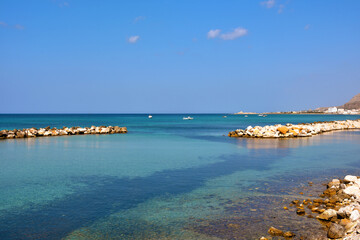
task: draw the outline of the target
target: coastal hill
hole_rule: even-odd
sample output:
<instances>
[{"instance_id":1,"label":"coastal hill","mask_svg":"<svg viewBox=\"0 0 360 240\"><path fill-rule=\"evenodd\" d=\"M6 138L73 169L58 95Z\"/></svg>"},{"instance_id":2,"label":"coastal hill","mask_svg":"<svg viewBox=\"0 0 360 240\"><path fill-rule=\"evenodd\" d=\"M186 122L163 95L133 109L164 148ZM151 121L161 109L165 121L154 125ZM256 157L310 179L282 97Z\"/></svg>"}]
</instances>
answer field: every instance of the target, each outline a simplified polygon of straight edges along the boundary
<instances>
[{"instance_id":1,"label":"coastal hill","mask_svg":"<svg viewBox=\"0 0 360 240\"><path fill-rule=\"evenodd\" d=\"M342 114L346 113L350 114L352 113L359 114L360 110L360 94L357 94L348 102L340 106L336 107L324 107L318 108L315 110L319 112L332 113L338 113Z\"/></svg>"},{"instance_id":2,"label":"coastal hill","mask_svg":"<svg viewBox=\"0 0 360 240\"><path fill-rule=\"evenodd\" d=\"M346 110L356 109L360 109L360 93L355 96L348 102L341 106L338 107L341 108L342 108Z\"/></svg>"},{"instance_id":3,"label":"coastal hill","mask_svg":"<svg viewBox=\"0 0 360 240\"><path fill-rule=\"evenodd\" d=\"M320 114L360 114L360 93L356 95L350 100L350 101L340 106L336 107L335 106L331 107L321 107L314 110L291 111L283 112L266 112L262 114ZM234 114L257 114L259 113L251 112L245 112L241 111Z\"/></svg>"}]
</instances>

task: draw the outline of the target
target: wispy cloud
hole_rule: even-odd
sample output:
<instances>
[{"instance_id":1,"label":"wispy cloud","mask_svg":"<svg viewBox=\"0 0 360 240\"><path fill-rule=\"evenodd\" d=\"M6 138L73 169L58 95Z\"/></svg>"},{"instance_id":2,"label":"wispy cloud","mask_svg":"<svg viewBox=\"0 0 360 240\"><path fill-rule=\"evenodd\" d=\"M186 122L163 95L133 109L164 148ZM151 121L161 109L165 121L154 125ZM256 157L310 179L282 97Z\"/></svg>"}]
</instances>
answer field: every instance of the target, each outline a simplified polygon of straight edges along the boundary
<instances>
[{"instance_id":1,"label":"wispy cloud","mask_svg":"<svg viewBox=\"0 0 360 240\"><path fill-rule=\"evenodd\" d=\"M234 31L227 33L221 34L220 37L221 39L226 40L233 40L244 36L248 34L248 30L244 28L241 27L237 27L239 28L234 29Z\"/></svg>"},{"instance_id":2,"label":"wispy cloud","mask_svg":"<svg viewBox=\"0 0 360 240\"><path fill-rule=\"evenodd\" d=\"M284 4L280 4L279 7L278 12L280 15L283 11L285 7L285 5Z\"/></svg>"},{"instance_id":3,"label":"wispy cloud","mask_svg":"<svg viewBox=\"0 0 360 240\"><path fill-rule=\"evenodd\" d=\"M134 23L136 23L140 21L144 20L147 18L144 16L139 16L134 19Z\"/></svg>"},{"instance_id":4,"label":"wispy cloud","mask_svg":"<svg viewBox=\"0 0 360 240\"><path fill-rule=\"evenodd\" d=\"M220 29L216 29L214 30L210 30L207 34L207 38L211 39L214 38L218 37L221 31Z\"/></svg>"},{"instance_id":5,"label":"wispy cloud","mask_svg":"<svg viewBox=\"0 0 360 240\"><path fill-rule=\"evenodd\" d=\"M59 6L60 7L69 7L70 6L68 2L62 2L64 3L60 3Z\"/></svg>"},{"instance_id":6,"label":"wispy cloud","mask_svg":"<svg viewBox=\"0 0 360 240\"><path fill-rule=\"evenodd\" d=\"M137 35L138 36L132 36L128 38L128 42L132 44L136 43L139 39L141 37Z\"/></svg>"},{"instance_id":7,"label":"wispy cloud","mask_svg":"<svg viewBox=\"0 0 360 240\"><path fill-rule=\"evenodd\" d=\"M13 25L9 25L5 22L4 21L0 21L0 27L9 28L20 30L24 30L25 28L24 26L19 24Z\"/></svg>"},{"instance_id":8,"label":"wispy cloud","mask_svg":"<svg viewBox=\"0 0 360 240\"><path fill-rule=\"evenodd\" d=\"M23 30L26 28L22 25L18 24L17 23L14 27L19 30Z\"/></svg>"},{"instance_id":9,"label":"wispy cloud","mask_svg":"<svg viewBox=\"0 0 360 240\"><path fill-rule=\"evenodd\" d=\"M68 1L58 0L52 0L53 3L57 5L57 6L61 8L66 7L70 7L70 5Z\"/></svg>"},{"instance_id":10,"label":"wispy cloud","mask_svg":"<svg viewBox=\"0 0 360 240\"><path fill-rule=\"evenodd\" d=\"M310 24L306 24L308 25L305 25L304 30L309 30L310 28Z\"/></svg>"},{"instance_id":11,"label":"wispy cloud","mask_svg":"<svg viewBox=\"0 0 360 240\"><path fill-rule=\"evenodd\" d=\"M275 0L266 0L268 1L263 1L260 3L261 5L266 7L267 8L271 8L275 6Z\"/></svg>"}]
</instances>

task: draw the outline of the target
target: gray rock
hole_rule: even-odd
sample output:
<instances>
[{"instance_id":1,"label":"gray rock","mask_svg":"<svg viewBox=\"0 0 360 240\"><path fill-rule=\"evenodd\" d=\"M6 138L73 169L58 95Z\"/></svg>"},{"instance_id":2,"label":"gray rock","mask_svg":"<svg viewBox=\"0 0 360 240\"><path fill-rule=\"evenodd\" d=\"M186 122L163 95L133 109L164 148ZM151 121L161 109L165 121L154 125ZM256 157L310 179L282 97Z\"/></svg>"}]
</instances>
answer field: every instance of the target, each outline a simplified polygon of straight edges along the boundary
<instances>
[{"instance_id":1,"label":"gray rock","mask_svg":"<svg viewBox=\"0 0 360 240\"><path fill-rule=\"evenodd\" d=\"M340 238L344 236L345 234L345 228L342 226L338 224L334 223L333 222L330 226L330 227L327 234L328 237L334 239Z\"/></svg>"}]
</instances>

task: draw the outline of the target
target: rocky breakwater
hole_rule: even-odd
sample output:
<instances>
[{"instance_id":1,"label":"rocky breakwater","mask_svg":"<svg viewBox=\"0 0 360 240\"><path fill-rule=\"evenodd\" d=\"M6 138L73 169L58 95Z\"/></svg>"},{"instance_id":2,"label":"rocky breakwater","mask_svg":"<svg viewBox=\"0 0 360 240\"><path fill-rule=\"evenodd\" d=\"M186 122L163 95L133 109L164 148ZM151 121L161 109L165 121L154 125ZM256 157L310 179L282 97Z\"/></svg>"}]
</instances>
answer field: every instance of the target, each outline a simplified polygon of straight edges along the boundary
<instances>
[{"instance_id":1,"label":"rocky breakwater","mask_svg":"<svg viewBox=\"0 0 360 240\"><path fill-rule=\"evenodd\" d=\"M266 126L263 127L259 126L254 126L256 127L249 126L245 129L238 129L229 133L228 136L231 137L257 138L281 138L304 137L310 137L314 135L320 134L324 132L339 130L360 129L360 119L356 120L337 121L327 122L318 122L302 124L293 125L293 124Z\"/></svg>"},{"instance_id":2,"label":"rocky breakwater","mask_svg":"<svg viewBox=\"0 0 360 240\"><path fill-rule=\"evenodd\" d=\"M45 128L38 128L40 129L34 128L25 129L3 130L0 131L0 139L26 138L39 137L62 136L68 135L95 134L106 134L127 133L127 127L111 126L93 126L89 128L87 127L84 128L80 127L64 127L61 129L47 127Z\"/></svg>"}]
</instances>

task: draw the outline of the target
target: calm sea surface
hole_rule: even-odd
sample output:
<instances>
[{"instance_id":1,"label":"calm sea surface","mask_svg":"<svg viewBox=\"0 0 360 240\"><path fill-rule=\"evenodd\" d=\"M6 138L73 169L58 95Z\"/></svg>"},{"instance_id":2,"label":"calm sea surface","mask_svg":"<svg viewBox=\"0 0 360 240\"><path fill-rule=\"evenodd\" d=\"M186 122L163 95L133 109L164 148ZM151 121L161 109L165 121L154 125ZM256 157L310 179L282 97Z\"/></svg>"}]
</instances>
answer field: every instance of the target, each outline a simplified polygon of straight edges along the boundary
<instances>
[{"instance_id":1,"label":"calm sea surface","mask_svg":"<svg viewBox=\"0 0 360 240\"><path fill-rule=\"evenodd\" d=\"M252 205L260 206L260 199L271 196L275 198L287 194L282 190L300 186L319 176L323 179L350 173L360 175L360 131L333 132L305 139L237 139L226 137L229 131L248 126L353 119L360 116L320 115L270 115L266 117L237 115L211 114L190 114L195 120L187 121L182 120L189 114L155 115L150 120L146 115L107 114L29 115L2 115L0 117L0 129L7 129L51 126L59 128L66 126L116 125L128 127L128 134L101 135L88 135L5 140L0 140L0 239L226 239L233 238L230 232L239 231L238 239L256 239L265 234L263 229L249 233L241 227L241 222L229 226L229 221L219 224L220 219L240 219L245 216L251 218L260 215L255 209L238 211L232 210L246 199L253 199ZM273 222L269 221L261 225L268 229Z\"/></svg>"}]
</instances>

